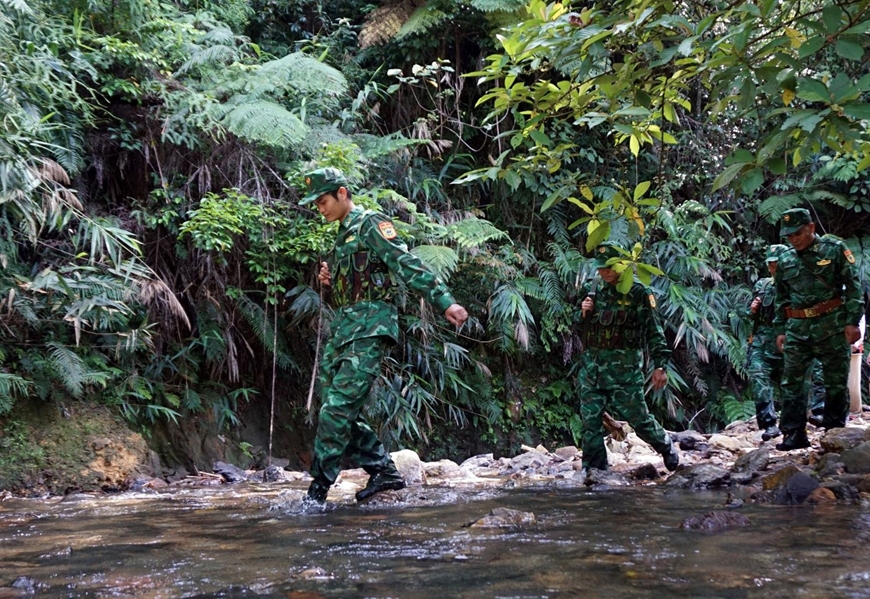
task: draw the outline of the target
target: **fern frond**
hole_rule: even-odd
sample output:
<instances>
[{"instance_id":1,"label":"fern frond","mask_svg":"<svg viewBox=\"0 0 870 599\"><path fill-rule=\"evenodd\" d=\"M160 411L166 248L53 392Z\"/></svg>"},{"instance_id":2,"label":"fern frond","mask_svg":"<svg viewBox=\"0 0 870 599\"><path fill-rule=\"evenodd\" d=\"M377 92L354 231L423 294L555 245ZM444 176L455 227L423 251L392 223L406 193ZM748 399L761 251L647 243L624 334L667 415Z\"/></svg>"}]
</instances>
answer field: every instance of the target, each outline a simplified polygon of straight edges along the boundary
<instances>
[{"instance_id":1,"label":"fern frond","mask_svg":"<svg viewBox=\"0 0 870 599\"><path fill-rule=\"evenodd\" d=\"M211 65L215 66L234 62L239 59L239 52L237 48L231 46L221 45L215 45L195 50L191 55L182 65L178 70L179 74L187 72L196 67Z\"/></svg>"},{"instance_id":2,"label":"fern frond","mask_svg":"<svg viewBox=\"0 0 870 599\"><path fill-rule=\"evenodd\" d=\"M416 9L404 23L394 37L398 39L411 35L425 32L434 26L440 23L447 18L447 14L431 5L426 5Z\"/></svg>"},{"instance_id":3,"label":"fern frond","mask_svg":"<svg viewBox=\"0 0 870 599\"><path fill-rule=\"evenodd\" d=\"M205 44L212 44L231 45L235 43L238 39L235 33L230 29L224 26L217 26L210 30L202 37L201 42Z\"/></svg>"},{"instance_id":4,"label":"fern frond","mask_svg":"<svg viewBox=\"0 0 870 599\"><path fill-rule=\"evenodd\" d=\"M307 95L313 94L330 97L341 97L347 95L349 87L345 76L338 70L299 51L262 65L257 73L257 82L249 86L248 92L257 95L254 89L254 85L266 85L273 84L279 87L285 87Z\"/></svg>"},{"instance_id":5,"label":"fern frond","mask_svg":"<svg viewBox=\"0 0 870 599\"><path fill-rule=\"evenodd\" d=\"M478 247L487 242L502 239L509 239L508 235L496 227L488 221L471 217L452 224L447 227L449 237L455 241L460 248L467 249L473 249Z\"/></svg>"},{"instance_id":6,"label":"fern frond","mask_svg":"<svg viewBox=\"0 0 870 599\"><path fill-rule=\"evenodd\" d=\"M484 12L494 12L498 11L507 12L515 12L523 9L527 3L526 0L471 0L470 3L473 7Z\"/></svg>"},{"instance_id":7,"label":"fern frond","mask_svg":"<svg viewBox=\"0 0 870 599\"><path fill-rule=\"evenodd\" d=\"M80 397L83 390L83 386L87 381L85 365L82 359L74 352L68 348L54 342L50 342L46 345L51 349L49 356L49 362L55 372L58 374L63 385L74 397Z\"/></svg>"},{"instance_id":8,"label":"fern frond","mask_svg":"<svg viewBox=\"0 0 870 599\"><path fill-rule=\"evenodd\" d=\"M277 363L282 369L287 370L291 368L298 370L298 366L294 361L289 352L283 335L279 335L276 344L274 337L274 322L265 313L263 308L242 295L238 300L237 304L245 320L265 349L271 354L274 346L277 348L276 357Z\"/></svg>"},{"instance_id":9,"label":"fern frond","mask_svg":"<svg viewBox=\"0 0 870 599\"><path fill-rule=\"evenodd\" d=\"M766 219L769 223L776 223L785 211L802 205L805 201L804 197L800 194L785 194L787 195L772 196L766 199L760 204L758 209L759 215Z\"/></svg>"},{"instance_id":10,"label":"fern frond","mask_svg":"<svg viewBox=\"0 0 870 599\"><path fill-rule=\"evenodd\" d=\"M13 405L13 397L22 397L26 395L31 385L30 381L13 374L0 372L0 415L9 412Z\"/></svg>"},{"instance_id":11,"label":"fern frond","mask_svg":"<svg viewBox=\"0 0 870 599\"><path fill-rule=\"evenodd\" d=\"M404 148L425 144L427 140L413 139L408 138L398 132L385 136L363 135L356 135L354 138L362 150L364 158L371 160L384 156L392 154Z\"/></svg>"},{"instance_id":12,"label":"fern frond","mask_svg":"<svg viewBox=\"0 0 870 599\"><path fill-rule=\"evenodd\" d=\"M404 0L398 3L379 7L370 13L363 24L359 36L359 42L362 49L375 45L383 44L395 37L417 8L413 2Z\"/></svg>"},{"instance_id":13,"label":"fern frond","mask_svg":"<svg viewBox=\"0 0 870 599\"><path fill-rule=\"evenodd\" d=\"M197 412L201 410L203 406L201 396L195 391L189 387L186 388L182 403L183 407L190 412Z\"/></svg>"},{"instance_id":14,"label":"fern frond","mask_svg":"<svg viewBox=\"0 0 870 599\"><path fill-rule=\"evenodd\" d=\"M425 245L421 245L413 248L411 252L418 257L441 277L446 279L454 272L459 262L459 255L451 248L443 246Z\"/></svg>"},{"instance_id":15,"label":"fern frond","mask_svg":"<svg viewBox=\"0 0 870 599\"><path fill-rule=\"evenodd\" d=\"M297 117L280 105L274 102L266 100L255 100L232 107L223 116L220 121L228 130L237 136L248 141L260 143L274 147L283 147L297 145L304 139L308 132L308 127Z\"/></svg>"}]
</instances>

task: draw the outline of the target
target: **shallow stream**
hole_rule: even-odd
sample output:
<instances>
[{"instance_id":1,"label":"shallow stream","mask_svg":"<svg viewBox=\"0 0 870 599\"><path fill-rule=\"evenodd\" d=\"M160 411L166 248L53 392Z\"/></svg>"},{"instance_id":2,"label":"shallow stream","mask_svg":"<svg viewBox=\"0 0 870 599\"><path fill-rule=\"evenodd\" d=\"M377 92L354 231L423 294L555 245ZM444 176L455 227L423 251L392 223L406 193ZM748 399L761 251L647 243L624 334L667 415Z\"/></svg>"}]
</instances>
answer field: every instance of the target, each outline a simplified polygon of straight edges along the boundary
<instances>
[{"instance_id":1,"label":"shallow stream","mask_svg":"<svg viewBox=\"0 0 870 599\"><path fill-rule=\"evenodd\" d=\"M738 511L749 518L750 525L714 533L680 529L684 518L724 509L726 494L654 488L622 488L611 490L564 489L547 486L508 490L461 490L420 487L408 494L408 502L392 506L331 503L325 511L304 512L300 499L305 486L247 484L95 497L81 495L45 500L8 499L0 503L0 597L277 597L295 599L334 598L542 598L553 597L634 598L696 597L713 598L870 598L870 508L857 506L777 506L746 504ZM534 513L538 523L519 529L479 529L466 526L499 506Z\"/></svg>"}]
</instances>

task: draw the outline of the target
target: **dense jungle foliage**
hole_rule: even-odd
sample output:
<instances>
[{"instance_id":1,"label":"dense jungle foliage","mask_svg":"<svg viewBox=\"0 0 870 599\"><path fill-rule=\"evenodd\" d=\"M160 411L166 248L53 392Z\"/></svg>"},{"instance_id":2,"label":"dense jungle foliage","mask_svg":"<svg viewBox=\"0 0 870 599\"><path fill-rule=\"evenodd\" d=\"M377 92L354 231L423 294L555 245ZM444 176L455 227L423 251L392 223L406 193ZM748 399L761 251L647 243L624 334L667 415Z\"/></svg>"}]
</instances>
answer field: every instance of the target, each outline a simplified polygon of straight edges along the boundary
<instances>
[{"instance_id":1,"label":"dense jungle foliage","mask_svg":"<svg viewBox=\"0 0 870 599\"><path fill-rule=\"evenodd\" d=\"M579 430L573 378L581 353L572 321L580 284L594 272L586 261L592 246L608 237L630 247L620 268L652 287L674 352L668 390L649 395L650 408L672 429L715 430L754 411L743 377L751 284L762 275L764 246L779 241L775 220L789 207L808 207L826 232L845 238L858 260L865 291L870 292L870 129L870 1L790 0L719 1L625 0L553 3L513 0L402 0L380 4L351 0L0 0L0 420L22 402L68 403L87 397L116 407L140 430L206 418L240 443L246 419L275 419L275 453L311 438L318 391L311 374L330 319L316 283L316 265L330 247L336 228L297 203L302 172L321 166L339 166L353 179L355 202L389 212L414 252L444 276L472 318L458 333L413 294L400 294L403 342L392 351L368 414L388 443L439 457L480 450L515 451L520 443L570 442Z\"/></svg>"}]
</instances>

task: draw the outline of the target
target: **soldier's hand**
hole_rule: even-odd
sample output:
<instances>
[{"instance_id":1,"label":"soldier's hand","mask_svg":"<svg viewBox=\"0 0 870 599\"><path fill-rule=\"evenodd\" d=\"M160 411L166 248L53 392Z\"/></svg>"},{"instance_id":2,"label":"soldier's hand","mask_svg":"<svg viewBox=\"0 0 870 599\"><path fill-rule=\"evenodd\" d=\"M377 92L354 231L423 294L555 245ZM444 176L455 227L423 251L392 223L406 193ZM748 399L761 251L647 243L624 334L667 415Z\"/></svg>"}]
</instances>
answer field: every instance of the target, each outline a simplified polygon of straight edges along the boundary
<instances>
[{"instance_id":1,"label":"soldier's hand","mask_svg":"<svg viewBox=\"0 0 870 599\"><path fill-rule=\"evenodd\" d=\"M652 385L653 389L658 390L663 388L666 386L668 379L667 374L663 368L658 368L653 371L652 378Z\"/></svg>"},{"instance_id":2,"label":"soldier's hand","mask_svg":"<svg viewBox=\"0 0 870 599\"><path fill-rule=\"evenodd\" d=\"M850 345L858 341L861 337L860 330L858 326L852 325L847 325L844 331L846 339Z\"/></svg>"},{"instance_id":3,"label":"soldier's hand","mask_svg":"<svg viewBox=\"0 0 870 599\"><path fill-rule=\"evenodd\" d=\"M785 335L778 335L776 341L777 349L778 349L780 353L784 353L784 349L785 341L786 338Z\"/></svg>"},{"instance_id":4,"label":"soldier's hand","mask_svg":"<svg viewBox=\"0 0 870 599\"><path fill-rule=\"evenodd\" d=\"M752 314L756 313L761 303L761 298L759 297L755 297L750 306L750 310Z\"/></svg>"},{"instance_id":5,"label":"soldier's hand","mask_svg":"<svg viewBox=\"0 0 870 599\"><path fill-rule=\"evenodd\" d=\"M591 312L594 308L594 300L590 297L586 297L582 303L581 308L582 316L585 318L589 312Z\"/></svg>"},{"instance_id":6,"label":"soldier's hand","mask_svg":"<svg viewBox=\"0 0 870 599\"><path fill-rule=\"evenodd\" d=\"M468 313L465 308L458 304L453 304L444 312L444 317L458 328L462 326L466 321L468 317Z\"/></svg>"},{"instance_id":7,"label":"soldier's hand","mask_svg":"<svg viewBox=\"0 0 870 599\"><path fill-rule=\"evenodd\" d=\"M321 267L318 276L319 281L322 285L329 286L331 285L331 277L329 267L326 261L321 262Z\"/></svg>"}]
</instances>

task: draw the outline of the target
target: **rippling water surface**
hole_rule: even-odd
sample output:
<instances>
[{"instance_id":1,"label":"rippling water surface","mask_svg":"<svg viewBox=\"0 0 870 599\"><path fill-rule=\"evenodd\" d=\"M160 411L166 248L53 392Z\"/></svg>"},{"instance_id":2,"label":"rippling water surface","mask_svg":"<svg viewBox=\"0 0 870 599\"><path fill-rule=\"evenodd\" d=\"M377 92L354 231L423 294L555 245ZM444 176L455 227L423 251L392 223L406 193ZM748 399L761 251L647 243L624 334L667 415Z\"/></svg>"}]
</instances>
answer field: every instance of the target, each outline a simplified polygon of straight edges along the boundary
<instances>
[{"instance_id":1,"label":"rippling water surface","mask_svg":"<svg viewBox=\"0 0 870 599\"><path fill-rule=\"evenodd\" d=\"M461 491L425 488L409 491L406 504L391 506L359 506L349 502L331 503L327 510L305 513L301 505L302 486L248 485L102 497L79 496L44 501L12 499L0 503L0 597L278 597L294 599L333 598L535 598L558 597L619 598L703 597L708 598L870 598L870 508L854 506L773 507L748 504L738 510L749 518L751 525L716 533L680 530L684 518L724 509L725 494L642 488L597 491L544 487L506 491ZM466 527L498 506L534 513L538 523L516 531Z\"/></svg>"}]
</instances>

